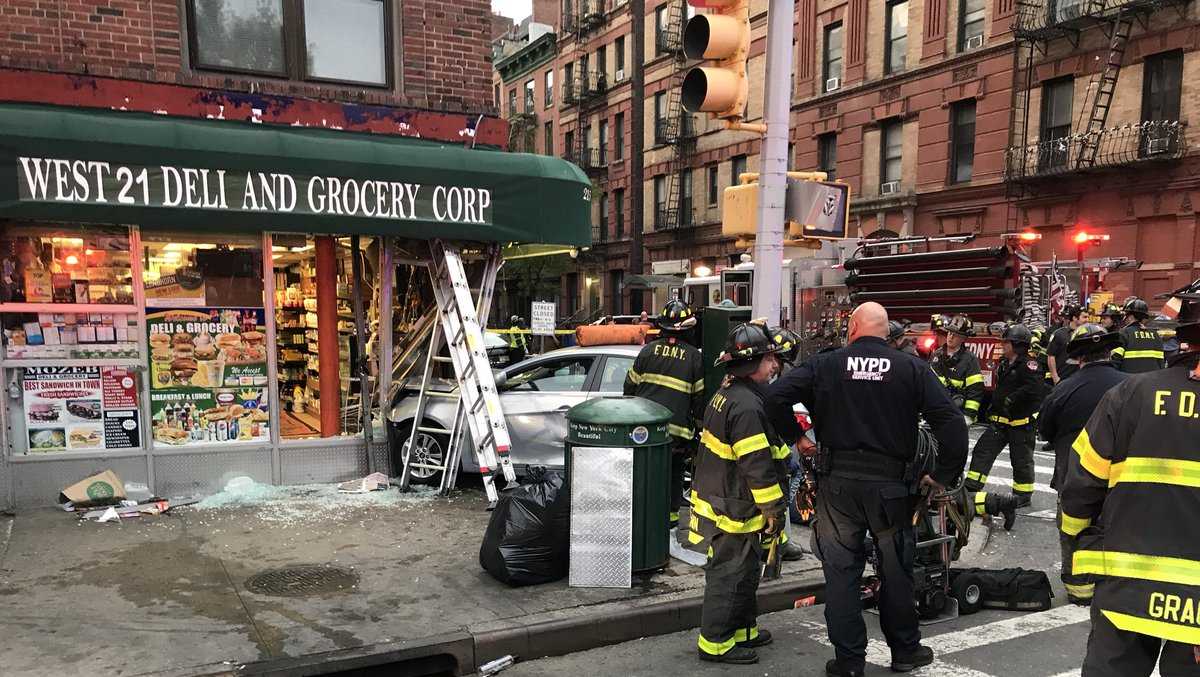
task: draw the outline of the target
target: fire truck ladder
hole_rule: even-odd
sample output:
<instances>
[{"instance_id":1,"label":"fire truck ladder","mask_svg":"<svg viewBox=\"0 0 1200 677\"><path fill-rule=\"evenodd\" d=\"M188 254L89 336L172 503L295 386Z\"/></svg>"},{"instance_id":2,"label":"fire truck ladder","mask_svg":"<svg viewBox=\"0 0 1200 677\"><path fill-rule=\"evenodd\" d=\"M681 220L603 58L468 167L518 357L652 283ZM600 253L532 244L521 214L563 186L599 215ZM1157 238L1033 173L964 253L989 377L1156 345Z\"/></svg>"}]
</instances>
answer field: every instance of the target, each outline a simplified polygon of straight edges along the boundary
<instances>
[{"instance_id":1,"label":"fire truck ladder","mask_svg":"<svg viewBox=\"0 0 1200 677\"><path fill-rule=\"evenodd\" d=\"M404 461L400 479L401 489L408 488L410 469L416 468L441 472L440 492L444 494L455 486L465 433L469 430L475 455L483 477L485 488L491 507L499 500L494 475L498 468L509 483L515 481L515 471L509 457L510 439L483 341L483 326L490 308L495 280L502 262L499 248L494 246L489 249L481 281L477 303L473 303L467 276L458 248L435 239L431 244L432 260L429 269L440 322L432 331L412 430L403 452ZM450 430L426 425L425 413L430 397L435 396L432 387L436 363L452 363L458 386L458 392L452 395L457 401L454 422ZM420 439L419 434L448 436L449 442L440 460L414 457L413 446ZM450 357L438 355L444 342L448 346Z\"/></svg>"},{"instance_id":2,"label":"fire truck ladder","mask_svg":"<svg viewBox=\"0 0 1200 677\"><path fill-rule=\"evenodd\" d=\"M1110 42L1108 56L1103 70L1093 96L1087 125L1082 134L1076 164L1077 169L1094 166L1099 149L1102 133L1106 123L1134 20L1132 16L1125 8L1120 8L1107 31ZM1085 104L1084 111L1089 108Z\"/></svg>"}]
</instances>

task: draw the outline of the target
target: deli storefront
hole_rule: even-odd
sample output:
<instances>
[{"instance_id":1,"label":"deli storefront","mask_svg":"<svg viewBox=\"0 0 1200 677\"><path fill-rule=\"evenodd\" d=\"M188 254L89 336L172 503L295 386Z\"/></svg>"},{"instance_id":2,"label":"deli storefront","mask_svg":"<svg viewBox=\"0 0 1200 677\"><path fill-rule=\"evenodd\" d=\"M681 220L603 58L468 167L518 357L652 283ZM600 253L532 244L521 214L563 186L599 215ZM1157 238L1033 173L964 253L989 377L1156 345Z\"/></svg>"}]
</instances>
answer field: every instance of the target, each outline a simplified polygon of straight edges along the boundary
<instances>
[{"instance_id":1,"label":"deli storefront","mask_svg":"<svg viewBox=\"0 0 1200 677\"><path fill-rule=\"evenodd\" d=\"M432 238L474 243L589 244L590 184L578 168L555 158L497 152L386 136L27 105L0 105L0 321L3 325L3 459L0 463L0 506L51 505L63 486L106 467L165 496L215 493L232 477L245 475L264 483L288 484L337 481L392 467L380 402L390 392L393 359L429 305L424 265Z\"/></svg>"}]
</instances>

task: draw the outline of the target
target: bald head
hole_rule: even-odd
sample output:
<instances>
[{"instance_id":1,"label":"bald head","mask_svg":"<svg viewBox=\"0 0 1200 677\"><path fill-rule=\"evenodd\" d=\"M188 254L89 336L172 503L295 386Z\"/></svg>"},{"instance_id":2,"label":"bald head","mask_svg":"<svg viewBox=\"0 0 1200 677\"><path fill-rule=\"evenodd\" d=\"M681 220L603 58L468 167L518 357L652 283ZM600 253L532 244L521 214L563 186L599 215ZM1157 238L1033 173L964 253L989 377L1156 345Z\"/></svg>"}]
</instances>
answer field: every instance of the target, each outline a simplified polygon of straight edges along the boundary
<instances>
[{"instance_id":1,"label":"bald head","mask_svg":"<svg viewBox=\"0 0 1200 677\"><path fill-rule=\"evenodd\" d=\"M888 331L888 317L886 309L877 302L866 302L855 308L850 317L848 332L848 342L851 343L863 336L871 336L881 338L886 338Z\"/></svg>"}]
</instances>

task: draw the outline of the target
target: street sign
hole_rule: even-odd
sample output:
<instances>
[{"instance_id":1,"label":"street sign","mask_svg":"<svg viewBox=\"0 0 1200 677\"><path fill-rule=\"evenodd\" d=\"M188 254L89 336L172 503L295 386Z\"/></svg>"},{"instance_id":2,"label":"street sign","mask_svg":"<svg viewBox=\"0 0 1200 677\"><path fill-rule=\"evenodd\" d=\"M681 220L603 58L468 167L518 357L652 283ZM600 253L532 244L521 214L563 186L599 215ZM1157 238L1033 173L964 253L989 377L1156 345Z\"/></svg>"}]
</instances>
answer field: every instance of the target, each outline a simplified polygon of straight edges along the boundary
<instances>
[{"instance_id":1,"label":"street sign","mask_svg":"<svg viewBox=\"0 0 1200 677\"><path fill-rule=\"evenodd\" d=\"M788 225L789 235L797 237L828 239L845 239L849 213L849 185L840 183L789 179L786 196L785 219Z\"/></svg>"},{"instance_id":2,"label":"street sign","mask_svg":"<svg viewBox=\"0 0 1200 677\"><path fill-rule=\"evenodd\" d=\"M541 336L554 336L556 321L556 302L535 302L532 303L531 312L531 319L530 326L532 335Z\"/></svg>"}]
</instances>

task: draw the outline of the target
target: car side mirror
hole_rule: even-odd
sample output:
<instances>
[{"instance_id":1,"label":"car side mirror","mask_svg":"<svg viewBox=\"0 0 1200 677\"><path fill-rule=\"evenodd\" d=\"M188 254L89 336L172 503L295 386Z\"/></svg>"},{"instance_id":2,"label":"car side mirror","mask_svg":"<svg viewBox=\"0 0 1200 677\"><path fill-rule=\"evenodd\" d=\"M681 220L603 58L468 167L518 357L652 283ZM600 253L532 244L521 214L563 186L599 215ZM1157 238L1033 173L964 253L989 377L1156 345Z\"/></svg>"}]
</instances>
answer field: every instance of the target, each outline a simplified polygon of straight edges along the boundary
<instances>
[{"instance_id":1,"label":"car side mirror","mask_svg":"<svg viewBox=\"0 0 1200 677\"><path fill-rule=\"evenodd\" d=\"M500 370L493 370L493 374L495 385L498 390L503 388L507 382L507 377L506 373Z\"/></svg>"}]
</instances>

